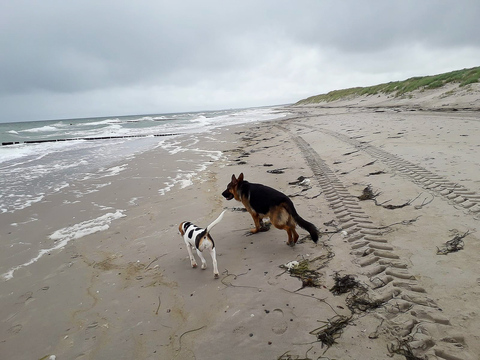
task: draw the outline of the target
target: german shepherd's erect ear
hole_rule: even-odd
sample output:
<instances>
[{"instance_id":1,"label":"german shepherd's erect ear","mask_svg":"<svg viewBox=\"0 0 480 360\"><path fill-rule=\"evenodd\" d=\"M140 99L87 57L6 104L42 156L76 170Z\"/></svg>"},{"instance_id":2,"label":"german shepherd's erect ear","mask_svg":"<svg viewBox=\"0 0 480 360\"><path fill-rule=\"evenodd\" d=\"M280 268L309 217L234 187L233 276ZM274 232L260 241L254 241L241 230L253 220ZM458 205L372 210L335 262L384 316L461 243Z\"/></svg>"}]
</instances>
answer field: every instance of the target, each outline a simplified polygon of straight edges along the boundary
<instances>
[{"instance_id":1,"label":"german shepherd's erect ear","mask_svg":"<svg viewBox=\"0 0 480 360\"><path fill-rule=\"evenodd\" d=\"M231 183L229 184L237 184L243 181L244 177L243 173L241 173L238 178L238 180L235 176L235 174L232 175Z\"/></svg>"},{"instance_id":2,"label":"german shepherd's erect ear","mask_svg":"<svg viewBox=\"0 0 480 360\"><path fill-rule=\"evenodd\" d=\"M236 197L237 193L237 189L240 183L243 182L243 173L241 173L237 179L234 174L232 175L231 182L227 185L227 189L222 193L222 196L227 200L231 200Z\"/></svg>"}]
</instances>

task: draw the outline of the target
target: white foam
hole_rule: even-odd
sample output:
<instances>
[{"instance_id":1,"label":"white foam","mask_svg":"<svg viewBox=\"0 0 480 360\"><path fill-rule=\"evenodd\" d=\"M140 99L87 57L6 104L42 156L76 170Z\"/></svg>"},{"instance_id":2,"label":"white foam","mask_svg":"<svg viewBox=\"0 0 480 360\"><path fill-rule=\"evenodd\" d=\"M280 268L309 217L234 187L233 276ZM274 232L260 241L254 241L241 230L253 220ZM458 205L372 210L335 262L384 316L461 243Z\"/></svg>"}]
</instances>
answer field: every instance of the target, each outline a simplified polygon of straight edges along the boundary
<instances>
[{"instance_id":1,"label":"white foam","mask_svg":"<svg viewBox=\"0 0 480 360\"><path fill-rule=\"evenodd\" d=\"M69 183L65 182L61 183L63 184L58 184L53 190L53 191L58 192L65 188L66 188L70 186Z\"/></svg>"},{"instance_id":2,"label":"white foam","mask_svg":"<svg viewBox=\"0 0 480 360\"><path fill-rule=\"evenodd\" d=\"M75 141L49 142L45 143L40 143L28 144L24 143L13 145L0 147L0 163L7 161L20 159L23 158L27 158L27 161L23 162L15 162L14 166L16 167L30 161L40 159L51 153L60 152L64 151L67 148L73 148L86 141L84 140L77 140Z\"/></svg>"},{"instance_id":3,"label":"white foam","mask_svg":"<svg viewBox=\"0 0 480 360\"><path fill-rule=\"evenodd\" d=\"M200 173L206 170L212 161L218 161L222 156L222 151L206 150L195 148L191 148L179 146L180 142L177 141L169 144L164 144L163 148L171 154L190 151L199 154L203 157L207 157L209 159L197 164L196 168L191 171L184 171L178 168L176 178L168 177L169 181L164 183L166 186L158 190L159 194L163 196L172 189L175 185L179 184L180 188L183 189L192 185L193 185L193 179ZM193 146L199 141L194 138L193 141ZM188 145L192 147L192 144Z\"/></svg>"},{"instance_id":4,"label":"white foam","mask_svg":"<svg viewBox=\"0 0 480 360\"><path fill-rule=\"evenodd\" d=\"M117 175L121 172L125 170L128 166L127 164L122 164L124 165L115 166L110 168L106 170L106 174L101 177L108 177Z\"/></svg>"},{"instance_id":5,"label":"white foam","mask_svg":"<svg viewBox=\"0 0 480 360\"><path fill-rule=\"evenodd\" d=\"M137 206L138 204L137 205L137 201L139 198L137 197L133 197L133 199L132 197L128 203L129 205L133 206Z\"/></svg>"},{"instance_id":6,"label":"white foam","mask_svg":"<svg viewBox=\"0 0 480 360\"><path fill-rule=\"evenodd\" d=\"M43 200L45 196L44 194L40 194L37 196L32 196L28 199L26 195L24 196L18 196L18 198L13 205L9 206L12 208L4 207L0 208L0 213L4 213L8 212L12 213L18 210L21 210L30 206L35 203L39 202Z\"/></svg>"},{"instance_id":7,"label":"white foam","mask_svg":"<svg viewBox=\"0 0 480 360\"><path fill-rule=\"evenodd\" d=\"M25 263L14 267L1 276L6 280L12 279L15 271L23 267L29 266L37 261L46 254L50 253L50 252L64 248L71 240L77 239L97 232L106 230L109 228L111 221L124 217L123 210L118 210L114 213L107 213L95 219L89 220L67 227L55 231L49 238L55 242L54 246L50 248L40 250L37 256Z\"/></svg>"},{"instance_id":8,"label":"white foam","mask_svg":"<svg viewBox=\"0 0 480 360\"><path fill-rule=\"evenodd\" d=\"M94 122L88 122L76 124L76 126L82 127L89 126L87 127L93 126L104 125L117 123L121 123L122 121L118 118L112 118L110 119L102 120Z\"/></svg>"}]
</instances>

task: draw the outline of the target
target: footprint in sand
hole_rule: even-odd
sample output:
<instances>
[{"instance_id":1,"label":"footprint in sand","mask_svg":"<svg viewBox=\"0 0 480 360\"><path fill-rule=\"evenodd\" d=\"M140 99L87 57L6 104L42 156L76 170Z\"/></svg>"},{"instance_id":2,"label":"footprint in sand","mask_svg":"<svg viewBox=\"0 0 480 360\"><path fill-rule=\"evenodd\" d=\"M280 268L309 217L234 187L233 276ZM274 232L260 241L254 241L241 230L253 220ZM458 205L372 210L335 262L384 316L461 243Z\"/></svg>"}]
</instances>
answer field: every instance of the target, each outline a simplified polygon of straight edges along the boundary
<instances>
[{"instance_id":1,"label":"footprint in sand","mask_svg":"<svg viewBox=\"0 0 480 360\"><path fill-rule=\"evenodd\" d=\"M29 291L18 297L16 304L25 304L25 305L34 300L33 296L33 292L31 291Z\"/></svg>"},{"instance_id":2,"label":"footprint in sand","mask_svg":"<svg viewBox=\"0 0 480 360\"><path fill-rule=\"evenodd\" d=\"M284 314L282 310L280 309L275 309L267 314L269 318L275 318L274 323L272 327L272 332L278 335L280 335L286 332L288 328L287 322L283 321Z\"/></svg>"},{"instance_id":3,"label":"footprint in sand","mask_svg":"<svg viewBox=\"0 0 480 360\"><path fill-rule=\"evenodd\" d=\"M267 281L268 284L271 285L276 285L280 282L279 281L276 277L272 276L273 277L269 277Z\"/></svg>"},{"instance_id":4,"label":"footprint in sand","mask_svg":"<svg viewBox=\"0 0 480 360\"><path fill-rule=\"evenodd\" d=\"M246 333L247 329L243 326L240 326L236 327L233 331L234 334L242 334Z\"/></svg>"},{"instance_id":5,"label":"footprint in sand","mask_svg":"<svg viewBox=\"0 0 480 360\"><path fill-rule=\"evenodd\" d=\"M15 325L11 327L7 330L8 332L13 334L17 334L22 330L23 326L20 324L16 324L18 325Z\"/></svg>"}]
</instances>

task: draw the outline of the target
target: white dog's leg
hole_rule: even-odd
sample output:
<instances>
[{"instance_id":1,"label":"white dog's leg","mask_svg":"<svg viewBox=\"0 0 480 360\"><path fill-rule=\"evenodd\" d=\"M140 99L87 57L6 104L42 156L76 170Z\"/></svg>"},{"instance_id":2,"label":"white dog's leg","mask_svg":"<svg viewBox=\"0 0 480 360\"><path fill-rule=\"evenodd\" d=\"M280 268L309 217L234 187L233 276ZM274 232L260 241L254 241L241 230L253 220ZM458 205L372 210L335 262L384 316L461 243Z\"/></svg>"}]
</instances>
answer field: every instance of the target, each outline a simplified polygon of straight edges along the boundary
<instances>
[{"instance_id":1,"label":"white dog's leg","mask_svg":"<svg viewBox=\"0 0 480 360\"><path fill-rule=\"evenodd\" d=\"M210 254L212 259L213 266L214 278L218 278L219 277L218 266L217 268L216 252L215 248L214 248L210 250Z\"/></svg>"},{"instance_id":2,"label":"white dog's leg","mask_svg":"<svg viewBox=\"0 0 480 360\"><path fill-rule=\"evenodd\" d=\"M187 249L191 263L192 268L196 268L197 266L197 264L192 252L192 247L191 245L187 243Z\"/></svg>"},{"instance_id":3,"label":"white dog's leg","mask_svg":"<svg viewBox=\"0 0 480 360\"><path fill-rule=\"evenodd\" d=\"M197 253L200 258L202 262L201 268L204 269L205 269L207 268L207 264L205 259L201 251L197 249Z\"/></svg>"}]
</instances>

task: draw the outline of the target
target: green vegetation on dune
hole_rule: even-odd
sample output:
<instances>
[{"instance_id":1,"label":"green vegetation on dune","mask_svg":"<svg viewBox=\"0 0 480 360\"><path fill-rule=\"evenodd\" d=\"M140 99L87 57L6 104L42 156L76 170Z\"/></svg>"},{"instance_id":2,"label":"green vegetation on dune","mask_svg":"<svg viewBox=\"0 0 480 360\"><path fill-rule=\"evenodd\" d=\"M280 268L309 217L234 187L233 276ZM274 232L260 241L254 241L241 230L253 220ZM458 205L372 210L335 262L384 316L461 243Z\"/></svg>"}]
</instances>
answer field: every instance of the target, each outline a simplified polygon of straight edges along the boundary
<instances>
[{"instance_id":1,"label":"green vegetation on dune","mask_svg":"<svg viewBox=\"0 0 480 360\"><path fill-rule=\"evenodd\" d=\"M460 87L475 83L480 81L480 66L473 68L454 71L437 75L421 77L415 77L402 81L398 81L386 83L368 87L358 87L332 91L328 93L314 96L298 101L295 105L302 105L323 102L331 102L337 100L360 96L364 95L391 94L396 97L402 96L416 90L427 90L439 88L449 83L458 83Z\"/></svg>"}]
</instances>

